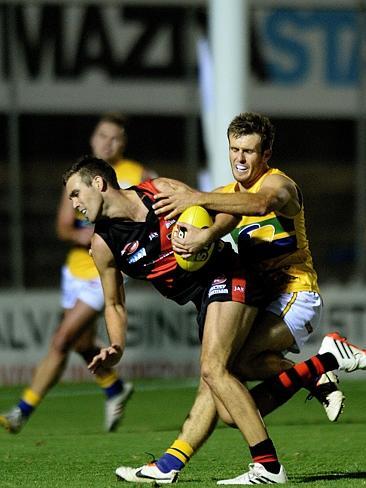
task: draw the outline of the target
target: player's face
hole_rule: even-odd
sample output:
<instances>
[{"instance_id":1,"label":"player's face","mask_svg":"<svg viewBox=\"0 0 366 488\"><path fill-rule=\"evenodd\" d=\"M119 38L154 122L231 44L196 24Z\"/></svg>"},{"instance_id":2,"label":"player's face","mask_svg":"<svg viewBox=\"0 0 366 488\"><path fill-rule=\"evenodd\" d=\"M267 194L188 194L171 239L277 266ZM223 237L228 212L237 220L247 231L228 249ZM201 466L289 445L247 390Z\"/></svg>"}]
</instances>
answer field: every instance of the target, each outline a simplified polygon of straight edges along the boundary
<instances>
[{"instance_id":1,"label":"player's face","mask_svg":"<svg viewBox=\"0 0 366 488\"><path fill-rule=\"evenodd\" d=\"M94 223L101 214L103 206L103 200L102 195L99 189L101 187L95 179L93 181L91 186L86 185L82 180L80 176L76 173L70 177L66 184L66 191L73 205L74 209L78 210L83 216L91 222Z\"/></svg>"},{"instance_id":2,"label":"player's face","mask_svg":"<svg viewBox=\"0 0 366 488\"><path fill-rule=\"evenodd\" d=\"M267 170L267 163L271 154L270 150L262 153L261 146L261 138L259 134L254 133L246 135L235 137L233 135L229 135L229 154L232 172L235 179L244 189L249 187Z\"/></svg>"},{"instance_id":3,"label":"player's face","mask_svg":"<svg viewBox=\"0 0 366 488\"><path fill-rule=\"evenodd\" d=\"M101 122L96 127L90 140L90 144L94 155L106 161L110 164L115 164L122 156L125 144L125 137L124 130L114 123L108 122Z\"/></svg>"}]
</instances>

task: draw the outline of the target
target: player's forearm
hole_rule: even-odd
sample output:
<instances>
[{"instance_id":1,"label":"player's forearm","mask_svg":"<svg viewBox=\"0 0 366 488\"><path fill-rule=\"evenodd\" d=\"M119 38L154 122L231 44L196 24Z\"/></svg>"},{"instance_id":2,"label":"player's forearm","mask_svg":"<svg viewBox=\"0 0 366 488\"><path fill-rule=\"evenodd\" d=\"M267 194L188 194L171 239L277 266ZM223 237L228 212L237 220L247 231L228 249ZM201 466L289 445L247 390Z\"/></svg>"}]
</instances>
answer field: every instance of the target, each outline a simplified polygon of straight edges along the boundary
<instances>
[{"instance_id":1,"label":"player's forearm","mask_svg":"<svg viewBox=\"0 0 366 488\"><path fill-rule=\"evenodd\" d=\"M205 207L206 209L236 215L265 215L269 209L269 204L268 200L264 195L247 193L240 192L236 193L217 193L199 192L196 204Z\"/></svg>"},{"instance_id":2,"label":"player's forearm","mask_svg":"<svg viewBox=\"0 0 366 488\"><path fill-rule=\"evenodd\" d=\"M105 318L107 330L109 338L111 345L116 345L120 347L123 352L125 345L125 341L127 325L127 314L125 308L121 305L105 305Z\"/></svg>"},{"instance_id":3,"label":"player's forearm","mask_svg":"<svg viewBox=\"0 0 366 488\"><path fill-rule=\"evenodd\" d=\"M93 227L89 226L81 229L72 227L68 227L61 230L59 229L57 233L59 239L70 243L77 246L89 247L91 239L93 232Z\"/></svg>"},{"instance_id":4,"label":"player's forearm","mask_svg":"<svg viewBox=\"0 0 366 488\"><path fill-rule=\"evenodd\" d=\"M210 243L226 235L234 229L240 220L240 217L222 213L220 213L215 216L215 220L213 225L209 228L210 236Z\"/></svg>"}]
</instances>

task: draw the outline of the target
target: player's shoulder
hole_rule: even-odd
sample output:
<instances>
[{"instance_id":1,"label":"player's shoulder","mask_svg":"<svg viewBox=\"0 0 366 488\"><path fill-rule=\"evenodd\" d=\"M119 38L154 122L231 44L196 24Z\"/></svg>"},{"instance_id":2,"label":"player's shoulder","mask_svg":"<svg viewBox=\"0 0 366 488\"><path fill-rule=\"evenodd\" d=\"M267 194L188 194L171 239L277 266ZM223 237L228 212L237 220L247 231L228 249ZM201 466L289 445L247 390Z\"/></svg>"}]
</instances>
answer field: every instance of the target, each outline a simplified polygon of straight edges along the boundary
<instances>
[{"instance_id":1,"label":"player's shoulder","mask_svg":"<svg viewBox=\"0 0 366 488\"><path fill-rule=\"evenodd\" d=\"M186 186L186 185L178 180L177 180L170 178L162 177L158 177L154 179L153 180L154 185L159 191L164 192L162 191L174 190L178 188L176 187L182 186Z\"/></svg>"},{"instance_id":2,"label":"player's shoulder","mask_svg":"<svg viewBox=\"0 0 366 488\"><path fill-rule=\"evenodd\" d=\"M121 159L113 166L116 172L118 177L121 176L121 177L126 176L133 180L132 183L136 183L138 181L143 181L156 178L158 176L157 172L148 167L142 163L138 161L131 159Z\"/></svg>"},{"instance_id":3,"label":"player's shoulder","mask_svg":"<svg viewBox=\"0 0 366 488\"><path fill-rule=\"evenodd\" d=\"M214 192L221 193L232 193L236 191L237 186L237 182L232 182L228 184L227 184L214 189Z\"/></svg>"},{"instance_id":4,"label":"player's shoulder","mask_svg":"<svg viewBox=\"0 0 366 488\"><path fill-rule=\"evenodd\" d=\"M97 264L98 268L110 262L113 255L111 251L103 237L97 232L95 232L92 237L91 242L91 247L89 253L93 258L94 262Z\"/></svg>"},{"instance_id":5,"label":"player's shoulder","mask_svg":"<svg viewBox=\"0 0 366 488\"><path fill-rule=\"evenodd\" d=\"M143 168L142 164L140 162L130 159L121 159L114 163L113 165L115 172L118 174L122 172L142 172Z\"/></svg>"},{"instance_id":6,"label":"player's shoulder","mask_svg":"<svg viewBox=\"0 0 366 488\"><path fill-rule=\"evenodd\" d=\"M269 168L269 170L263 175L262 180L261 186L268 186L272 185L279 186L291 186L296 187L296 182L292 178L283 171L277 168Z\"/></svg>"},{"instance_id":7,"label":"player's shoulder","mask_svg":"<svg viewBox=\"0 0 366 488\"><path fill-rule=\"evenodd\" d=\"M89 254L94 256L95 258L95 255L105 251L107 246L105 241L99 233L100 232L95 232L92 237L91 240L91 249L89 252Z\"/></svg>"},{"instance_id":8,"label":"player's shoulder","mask_svg":"<svg viewBox=\"0 0 366 488\"><path fill-rule=\"evenodd\" d=\"M134 166L140 168L144 167L142 163L138 161L133 159L124 158L119 160L114 164L114 169L119 168L125 166Z\"/></svg>"}]
</instances>

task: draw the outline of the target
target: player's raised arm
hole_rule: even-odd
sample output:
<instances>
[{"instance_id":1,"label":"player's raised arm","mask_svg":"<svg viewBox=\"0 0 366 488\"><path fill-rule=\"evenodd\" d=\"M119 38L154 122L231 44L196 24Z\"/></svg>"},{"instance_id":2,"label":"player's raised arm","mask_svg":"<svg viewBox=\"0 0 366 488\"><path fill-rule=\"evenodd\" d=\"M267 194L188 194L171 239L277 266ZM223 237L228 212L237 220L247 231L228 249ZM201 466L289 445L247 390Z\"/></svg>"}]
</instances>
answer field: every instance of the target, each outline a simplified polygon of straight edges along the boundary
<instances>
[{"instance_id":1,"label":"player's raised arm","mask_svg":"<svg viewBox=\"0 0 366 488\"><path fill-rule=\"evenodd\" d=\"M94 372L101 366L106 367L110 367L116 364L122 356L125 346L125 340L127 325L127 313L125 305L125 298L122 275L116 266L114 258L109 248L103 239L98 234L94 234L92 241L92 255L100 276L103 288L105 303L105 318L107 330L110 342L110 347L102 348L99 354L95 356L89 365L89 369Z\"/></svg>"}]
</instances>

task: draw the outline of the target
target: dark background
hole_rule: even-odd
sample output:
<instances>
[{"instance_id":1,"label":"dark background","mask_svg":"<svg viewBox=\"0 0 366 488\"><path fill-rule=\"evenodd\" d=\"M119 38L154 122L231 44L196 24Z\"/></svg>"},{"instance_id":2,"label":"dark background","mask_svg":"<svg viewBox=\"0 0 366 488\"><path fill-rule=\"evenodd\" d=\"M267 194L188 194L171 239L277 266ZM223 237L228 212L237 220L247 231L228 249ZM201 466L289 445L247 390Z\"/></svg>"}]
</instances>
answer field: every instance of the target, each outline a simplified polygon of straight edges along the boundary
<instances>
[{"instance_id":1,"label":"dark background","mask_svg":"<svg viewBox=\"0 0 366 488\"><path fill-rule=\"evenodd\" d=\"M295 179L303 191L304 196L308 234L314 259L321 283L342 282L352 279L354 268L353 214L354 202L353 186L355 153L355 122L349 120L287 119L271 118L276 127L276 137L272 161L272 166L278 166ZM59 283L59 273L67 248L66 244L58 241L55 235L55 217L62 187L61 180L62 172L78 157L89 152L88 140L98 117L94 115L21 115L19 120L20 128L20 157L22 173L23 225L23 243L26 287L57 287ZM185 129L185 119L180 116L128 116L128 144L126 156L140 161L157 171L159 175L177 178L192 184L196 178L191 162L186 160L184 139ZM11 274L10 261L5 249L10 247L9 219L7 208L11 182L7 182L8 161L8 149L5 144L0 144L1 171L2 189L0 194L1 228L0 240L2 249L0 286L11 286ZM197 169L204 169L206 158L198 116L196 122L200 140ZM0 117L0 141L7 141L8 119L3 113Z\"/></svg>"},{"instance_id":2,"label":"dark background","mask_svg":"<svg viewBox=\"0 0 366 488\"><path fill-rule=\"evenodd\" d=\"M188 45L194 45L198 33L207 35L208 19L207 3L203 1L156 5L151 1L136 4L131 0L120 1L115 12L119 37L115 46L104 12L105 4L87 3L82 7L71 57L64 37L70 6L62 3L38 3L38 25L32 25L26 1L16 5L0 1L0 74L6 80L16 81L13 64L24 63L27 80L38 79L48 68L54 80L78 81L78 77L96 68L115 81L126 80L147 81L179 80L197 85L197 58ZM11 153L9 146L10 118L6 113L0 113L0 287L6 288L15 285L12 271L14 222L10 216L15 213L14 185L20 185L21 206L20 231L22 235L25 287L58 287L60 271L68 246L57 240L55 233L55 217L62 188L60 175L74 160L89 151L88 140L99 115L93 106L88 113L58 115L54 113L34 114L19 113L19 140L20 182L15 181L10 167ZM353 119L306 118L300 114L292 119L271 117L277 129L272 164L281 168L297 181L304 195L307 229L312 252L321 283L344 283L355 278L355 238L359 233L355 217L355 182L357 154L357 130L356 113ZM126 156L138 160L155 170L160 175L180 179L196 186L198 172L205 168L206 158L199 115L185 114L173 116L162 113L152 115L147 108L145 114L128 113L128 143ZM271 83L270 60L264 54L265 37L255 19L262 11L252 2L250 14L250 75L264 83ZM282 9L282 15L295 15L294 25L312 25L311 5L307 12L305 3L300 9ZM346 9L337 11L336 35L342 33L344 19L360 18L359 12L351 12ZM165 39L163 61L155 62L148 59L160 34ZM134 39L130 40L123 30L138 25L140 30ZM124 56L115 48L125 43ZM11 59L11 46L17 50L18 56ZM350 60L336 58L339 65ZM322 22L327 18L327 10L321 10L324 15ZM93 41L100 48L93 51ZM229 165L228 159L221 164Z\"/></svg>"}]
</instances>

